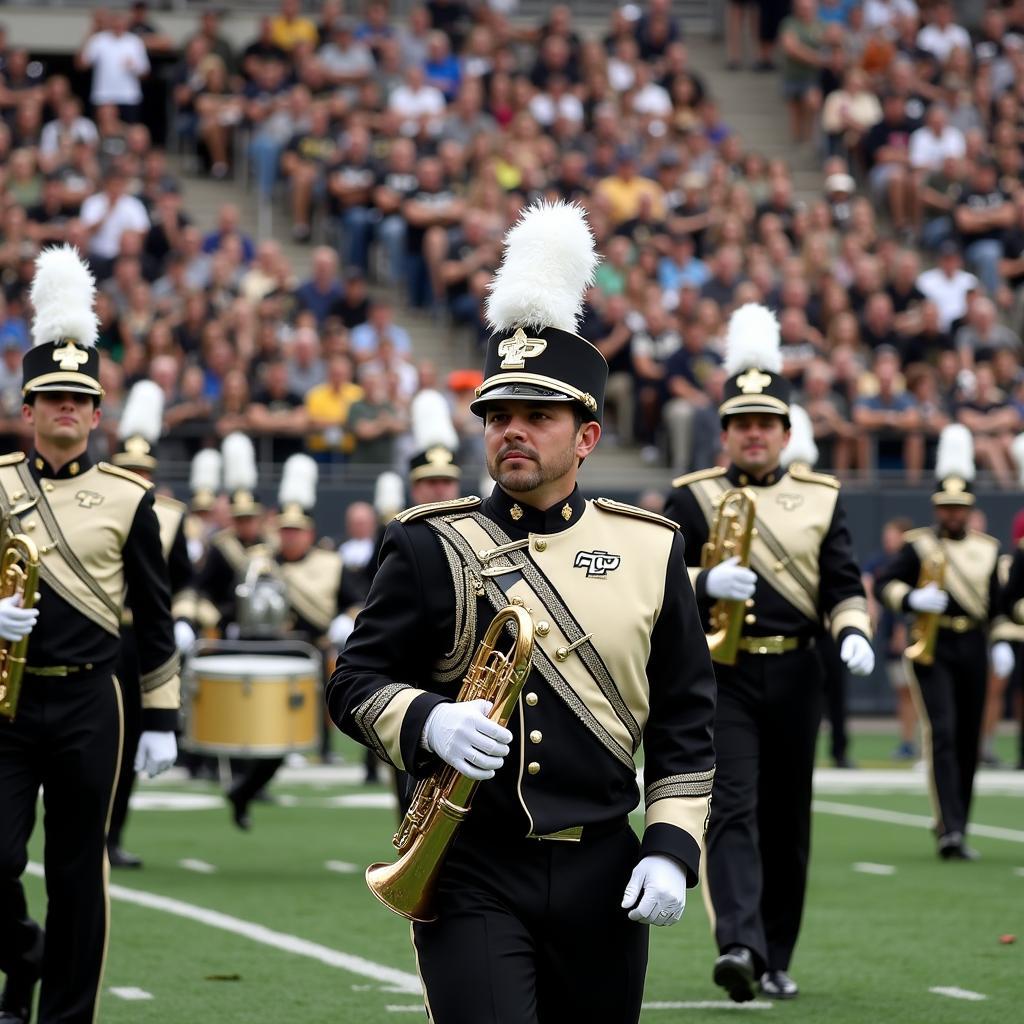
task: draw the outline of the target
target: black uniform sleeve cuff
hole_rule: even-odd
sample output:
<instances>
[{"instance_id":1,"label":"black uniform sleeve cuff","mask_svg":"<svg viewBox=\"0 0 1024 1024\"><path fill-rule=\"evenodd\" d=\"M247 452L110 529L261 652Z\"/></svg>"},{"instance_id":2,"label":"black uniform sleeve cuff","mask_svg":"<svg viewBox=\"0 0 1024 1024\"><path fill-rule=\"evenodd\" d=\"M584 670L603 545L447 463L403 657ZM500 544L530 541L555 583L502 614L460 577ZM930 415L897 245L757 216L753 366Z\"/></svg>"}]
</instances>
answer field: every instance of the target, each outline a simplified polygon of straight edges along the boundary
<instances>
[{"instance_id":1,"label":"black uniform sleeve cuff","mask_svg":"<svg viewBox=\"0 0 1024 1024\"><path fill-rule=\"evenodd\" d=\"M174 709L143 708L141 722L143 731L170 732L176 731L178 727L178 711Z\"/></svg>"},{"instance_id":2,"label":"black uniform sleeve cuff","mask_svg":"<svg viewBox=\"0 0 1024 1024\"><path fill-rule=\"evenodd\" d=\"M400 742L401 746L402 759L407 771L415 778L420 779L432 774L441 763L437 755L425 748L420 741L426 721L434 707L441 703L447 703L448 699L436 693L424 692L415 698L406 711L402 721Z\"/></svg>"},{"instance_id":3,"label":"black uniform sleeve cuff","mask_svg":"<svg viewBox=\"0 0 1024 1024\"><path fill-rule=\"evenodd\" d=\"M689 833L675 826L662 822L658 822L646 827L641 843L640 858L651 855L662 855L672 857L685 869L687 877L687 886L693 888L699 880L700 848L698 843Z\"/></svg>"},{"instance_id":4,"label":"black uniform sleeve cuff","mask_svg":"<svg viewBox=\"0 0 1024 1024\"><path fill-rule=\"evenodd\" d=\"M862 636L870 645L872 641L870 637L866 635L863 631L854 627L845 627L836 639L836 643L841 646L844 640L849 636Z\"/></svg>"}]
</instances>

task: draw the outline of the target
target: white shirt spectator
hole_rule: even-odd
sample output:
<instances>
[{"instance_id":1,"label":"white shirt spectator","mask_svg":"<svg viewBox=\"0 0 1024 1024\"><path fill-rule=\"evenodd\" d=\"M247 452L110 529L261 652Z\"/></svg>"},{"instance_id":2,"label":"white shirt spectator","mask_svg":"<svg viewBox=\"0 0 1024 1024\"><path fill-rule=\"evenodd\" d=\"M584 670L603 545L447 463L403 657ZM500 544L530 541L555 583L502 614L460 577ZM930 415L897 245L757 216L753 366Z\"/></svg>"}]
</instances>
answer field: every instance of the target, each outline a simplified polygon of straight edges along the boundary
<instances>
[{"instance_id":1,"label":"white shirt spectator","mask_svg":"<svg viewBox=\"0 0 1024 1024\"><path fill-rule=\"evenodd\" d=\"M133 196L125 194L118 197L112 209L107 192L100 192L88 197L82 204L80 216L84 225L89 228L100 225L92 237L90 245L90 254L103 259L111 260L119 256L121 239L125 231L147 231L150 225L149 218L142 202Z\"/></svg>"},{"instance_id":2,"label":"white shirt spectator","mask_svg":"<svg viewBox=\"0 0 1024 1024\"><path fill-rule=\"evenodd\" d=\"M98 132L94 124L90 119L83 116L78 116L69 124L56 119L47 123L41 130L39 148L41 156L53 156L59 152L62 141L66 140L72 143L84 142L92 146L98 142Z\"/></svg>"},{"instance_id":3,"label":"white shirt spectator","mask_svg":"<svg viewBox=\"0 0 1024 1024\"><path fill-rule=\"evenodd\" d=\"M918 9L915 0L865 0L863 8L864 29L870 32L879 29L885 30L887 35L895 35L895 22L898 17L904 15L916 15Z\"/></svg>"},{"instance_id":4,"label":"white shirt spectator","mask_svg":"<svg viewBox=\"0 0 1024 1024\"><path fill-rule=\"evenodd\" d=\"M415 90L405 83L396 87L388 99L388 108L398 114L402 119L402 134L414 135L419 132L422 119L427 118L438 118L445 113L446 105L443 93L434 86L424 85Z\"/></svg>"},{"instance_id":5,"label":"white shirt spectator","mask_svg":"<svg viewBox=\"0 0 1024 1024\"><path fill-rule=\"evenodd\" d=\"M634 112L641 116L648 116L658 118L669 118L673 111L673 104L668 92L661 86L654 82L648 82L634 94L632 104Z\"/></svg>"},{"instance_id":6,"label":"white shirt spectator","mask_svg":"<svg viewBox=\"0 0 1024 1024\"><path fill-rule=\"evenodd\" d=\"M921 273L916 282L917 287L926 298L934 303L938 310L940 328L944 331L948 331L953 323L963 317L967 310L967 295L979 287L978 277L959 268L952 276L947 276L938 266Z\"/></svg>"},{"instance_id":7,"label":"white shirt spectator","mask_svg":"<svg viewBox=\"0 0 1024 1024\"><path fill-rule=\"evenodd\" d=\"M105 31L94 34L88 39L82 51L82 58L85 64L92 67L93 71L90 99L94 106L103 104L136 105L142 101L140 78L150 72L150 64L143 42L135 34L126 32L120 35Z\"/></svg>"},{"instance_id":8,"label":"white shirt spectator","mask_svg":"<svg viewBox=\"0 0 1024 1024\"><path fill-rule=\"evenodd\" d=\"M911 133L909 144L909 158L911 166L919 169L936 170L940 169L945 159L963 157L966 148L963 133L956 127L947 124L940 135L936 135L929 127L924 126Z\"/></svg>"},{"instance_id":9,"label":"white shirt spectator","mask_svg":"<svg viewBox=\"0 0 1024 1024\"><path fill-rule=\"evenodd\" d=\"M529 112L542 127L550 127L558 118L575 123L581 123L584 118L584 111L583 106L578 97L573 94L566 93L556 99L548 93L537 93L529 101Z\"/></svg>"},{"instance_id":10,"label":"white shirt spectator","mask_svg":"<svg viewBox=\"0 0 1024 1024\"><path fill-rule=\"evenodd\" d=\"M966 49L969 53L972 49L970 37L966 29L959 25L952 23L943 28L935 24L927 25L920 30L917 37L917 45L922 49L932 54L940 64L944 64L954 49Z\"/></svg>"}]
</instances>

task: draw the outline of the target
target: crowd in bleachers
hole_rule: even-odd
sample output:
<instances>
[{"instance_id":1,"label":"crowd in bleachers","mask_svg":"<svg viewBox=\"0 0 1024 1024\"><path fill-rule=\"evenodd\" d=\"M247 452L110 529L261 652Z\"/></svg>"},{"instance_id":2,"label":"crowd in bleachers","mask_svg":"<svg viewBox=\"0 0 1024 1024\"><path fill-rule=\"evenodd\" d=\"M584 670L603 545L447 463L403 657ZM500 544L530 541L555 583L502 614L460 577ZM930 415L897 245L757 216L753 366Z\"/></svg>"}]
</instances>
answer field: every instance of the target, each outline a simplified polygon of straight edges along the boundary
<instances>
[{"instance_id":1,"label":"crowd in bleachers","mask_svg":"<svg viewBox=\"0 0 1024 1024\"><path fill-rule=\"evenodd\" d=\"M314 245L310 278L299 281L276 242L246 236L229 201L216 225L193 223L160 143L139 116L150 56L171 46L141 4L128 13L99 11L76 60L92 73L89 96L78 97L7 37L0 38L0 109L3 434L18 444L19 356L27 341L25 291L38 246L67 239L87 254L99 278L108 422L113 423L126 386L148 374L166 391L167 427L185 455L239 427L262 439L275 460L303 447L324 461L389 464L401 450L410 396L423 386L448 388L467 452L474 452L479 427L465 409L477 378L470 372L439 381L403 325L417 308L478 338L486 334L481 310L505 232L526 203L561 196L584 204L603 257L580 330L610 361L608 432L678 472L715 461L724 326L737 303L763 301L779 314L785 369L814 422L822 464L844 472L896 469L917 480L926 472L939 429L956 419L975 434L979 462L1004 486L1015 481L1009 444L1024 422L1021 332L1024 327L1024 2L993 4L969 34L949 3L906 0L796 0L771 37L757 40L757 66L788 111L794 155L821 169L819 191L809 201L796 194L788 161L761 157L731 129L706 81L692 70L685 31L668 0L622 5L599 34L579 31L569 5L555 5L540 25L510 20L500 3L431 0L398 15L383 0L303 8L298 0L282 0L246 47L232 46L214 9L202 12L172 71L172 130L176 145L197 155L199 171L248 189L280 211L293 240ZM743 57L735 33L746 26L729 5L730 67Z\"/></svg>"}]
</instances>

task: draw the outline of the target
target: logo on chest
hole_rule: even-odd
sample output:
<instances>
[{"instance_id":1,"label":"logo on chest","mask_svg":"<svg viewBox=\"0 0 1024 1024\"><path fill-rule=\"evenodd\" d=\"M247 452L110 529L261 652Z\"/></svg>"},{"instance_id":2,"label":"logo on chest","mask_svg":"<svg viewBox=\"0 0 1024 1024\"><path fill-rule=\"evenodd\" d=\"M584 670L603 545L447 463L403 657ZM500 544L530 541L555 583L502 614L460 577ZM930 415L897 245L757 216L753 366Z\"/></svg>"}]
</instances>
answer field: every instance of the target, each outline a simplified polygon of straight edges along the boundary
<instances>
[{"instance_id":1,"label":"logo on chest","mask_svg":"<svg viewBox=\"0 0 1024 1024\"><path fill-rule=\"evenodd\" d=\"M776 503L782 506L788 512L793 511L801 506L804 502L804 498L801 494L787 493L779 493L775 499Z\"/></svg>"},{"instance_id":2,"label":"logo on chest","mask_svg":"<svg viewBox=\"0 0 1024 1024\"><path fill-rule=\"evenodd\" d=\"M580 551L576 553L574 561L574 568L586 568L586 577L605 577L609 573L619 568L621 563L621 556L604 551L598 550L596 551Z\"/></svg>"},{"instance_id":3,"label":"logo on chest","mask_svg":"<svg viewBox=\"0 0 1024 1024\"><path fill-rule=\"evenodd\" d=\"M100 505L105 500L104 496L93 491L85 490L80 490L75 496L77 502L82 508L91 509Z\"/></svg>"}]
</instances>

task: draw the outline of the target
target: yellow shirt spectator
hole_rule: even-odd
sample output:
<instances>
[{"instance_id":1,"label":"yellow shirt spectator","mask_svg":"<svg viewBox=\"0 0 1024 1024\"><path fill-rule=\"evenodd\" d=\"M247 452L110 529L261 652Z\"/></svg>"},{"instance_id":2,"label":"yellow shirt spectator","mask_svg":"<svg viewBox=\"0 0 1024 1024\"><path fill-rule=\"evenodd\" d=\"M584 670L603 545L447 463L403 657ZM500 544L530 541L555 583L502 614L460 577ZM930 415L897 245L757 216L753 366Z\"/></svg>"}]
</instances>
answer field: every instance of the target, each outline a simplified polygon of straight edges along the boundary
<instances>
[{"instance_id":1,"label":"yellow shirt spectator","mask_svg":"<svg viewBox=\"0 0 1024 1024\"><path fill-rule=\"evenodd\" d=\"M607 211L613 225L617 226L636 217L639 213L643 199L648 198L651 204L651 215L661 221L665 215L664 191L657 182L634 173L628 173L626 167L620 167L616 173L599 180L595 191L598 199Z\"/></svg>"},{"instance_id":2,"label":"yellow shirt spectator","mask_svg":"<svg viewBox=\"0 0 1024 1024\"><path fill-rule=\"evenodd\" d=\"M318 41L318 33L314 22L309 19L299 16L290 17L284 14L280 14L273 17L271 21L271 41L289 53L298 43L307 42L315 47Z\"/></svg>"},{"instance_id":3,"label":"yellow shirt spectator","mask_svg":"<svg viewBox=\"0 0 1024 1024\"><path fill-rule=\"evenodd\" d=\"M326 382L310 389L305 398L305 405L313 432L308 437L307 446L311 452L327 452L350 454L355 448L355 438L346 428L351 405L365 397L363 389L352 381L352 363L346 355L335 355L328 361Z\"/></svg>"}]
</instances>

